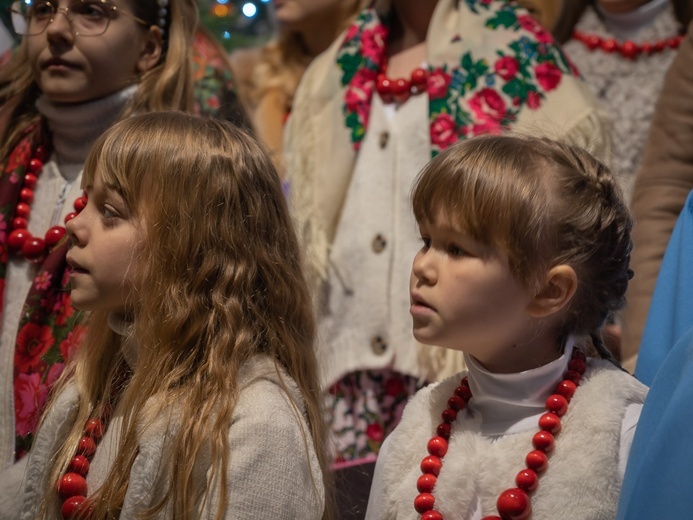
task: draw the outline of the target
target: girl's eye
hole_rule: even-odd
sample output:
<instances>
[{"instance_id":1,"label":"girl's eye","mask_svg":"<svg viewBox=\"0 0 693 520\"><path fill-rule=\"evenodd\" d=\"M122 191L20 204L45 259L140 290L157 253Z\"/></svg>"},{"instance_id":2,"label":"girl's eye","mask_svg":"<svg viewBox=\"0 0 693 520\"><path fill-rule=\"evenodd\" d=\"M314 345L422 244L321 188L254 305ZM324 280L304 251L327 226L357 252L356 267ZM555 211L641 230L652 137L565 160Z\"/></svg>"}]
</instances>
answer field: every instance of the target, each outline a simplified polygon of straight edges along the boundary
<instances>
[{"instance_id":1,"label":"girl's eye","mask_svg":"<svg viewBox=\"0 0 693 520\"><path fill-rule=\"evenodd\" d=\"M108 17L108 11L105 10L103 4L95 2L81 2L71 9L72 11L86 19L95 20L100 20L104 18Z\"/></svg>"},{"instance_id":2,"label":"girl's eye","mask_svg":"<svg viewBox=\"0 0 693 520\"><path fill-rule=\"evenodd\" d=\"M428 250L430 247L431 242L430 238L426 237L421 237L422 243L423 243L422 248L424 250Z\"/></svg>"},{"instance_id":3,"label":"girl's eye","mask_svg":"<svg viewBox=\"0 0 693 520\"><path fill-rule=\"evenodd\" d=\"M110 219L117 218L118 216L114 209L106 205L104 205L102 211L103 217L106 219Z\"/></svg>"},{"instance_id":4,"label":"girl's eye","mask_svg":"<svg viewBox=\"0 0 693 520\"><path fill-rule=\"evenodd\" d=\"M49 18L54 15L55 10L54 6L48 2L43 2L29 8L28 13L28 17L34 17L38 19L44 19Z\"/></svg>"},{"instance_id":5,"label":"girl's eye","mask_svg":"<svg viewBox=\"0 0 693 520\"><path fill-rule=\"evenodd\" d=\"M450 244L448 247L448 253L450 256L457 257L464 256L467 252L462 248L454 244Z\"/></svg>"}]
</instances>

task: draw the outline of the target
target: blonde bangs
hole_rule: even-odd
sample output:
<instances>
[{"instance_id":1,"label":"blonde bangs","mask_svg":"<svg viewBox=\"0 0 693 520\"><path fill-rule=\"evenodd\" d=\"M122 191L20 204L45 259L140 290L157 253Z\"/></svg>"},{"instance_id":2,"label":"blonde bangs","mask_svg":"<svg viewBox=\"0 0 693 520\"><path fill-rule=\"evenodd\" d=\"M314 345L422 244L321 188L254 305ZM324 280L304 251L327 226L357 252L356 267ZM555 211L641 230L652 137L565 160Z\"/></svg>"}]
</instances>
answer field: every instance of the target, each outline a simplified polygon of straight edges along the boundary
<instances>
[{"instance_id":1,"label":"blonde bangs","mask_svg":"<svg viewBox=\"0 0 693 520\"><path fill-rule=\"evenodd\" d=\"M514 137L488 135L463 141L451 147L432 160L417 177L412 193L412 207L417 221L437 222L441 221L482 244L502 249L508 255L510 265L518 279L528 284L532 282L538 266L533 265L543 257L544 239L548 238L551 208L543 169L546 161L530 142Z\"/></svg>"}]
</instances>

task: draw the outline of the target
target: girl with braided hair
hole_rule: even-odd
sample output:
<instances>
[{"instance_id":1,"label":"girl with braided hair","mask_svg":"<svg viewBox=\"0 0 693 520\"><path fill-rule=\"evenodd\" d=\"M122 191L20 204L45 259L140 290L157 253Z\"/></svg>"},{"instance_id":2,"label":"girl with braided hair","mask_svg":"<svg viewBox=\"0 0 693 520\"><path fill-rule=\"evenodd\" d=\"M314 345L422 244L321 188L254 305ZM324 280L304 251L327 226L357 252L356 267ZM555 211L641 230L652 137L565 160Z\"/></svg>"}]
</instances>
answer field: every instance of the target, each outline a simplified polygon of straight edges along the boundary
<instances>
[{"instance_id":1,"label":"girl with braided hair","mask_svg":"<svg viewBox=\"0 0 693 520\"><path fill-rule=\"evenodd\" d=\"M620 368L602 342L600 329L609 313L622 307L630 275L631 220L609 169L581 148L545 139L510 136L484 136L459 143L437 156L426 166L413 187L412 204L423 243L413 262L410 287L414 337L422 343L463 351L468 370L419 391L405 409L401 423L384 443L376 467L367 518L496 520L502 518L544 520L566 517L581 519L613 518L632 438L647 388Z\"/></svg>"}]
</instances>

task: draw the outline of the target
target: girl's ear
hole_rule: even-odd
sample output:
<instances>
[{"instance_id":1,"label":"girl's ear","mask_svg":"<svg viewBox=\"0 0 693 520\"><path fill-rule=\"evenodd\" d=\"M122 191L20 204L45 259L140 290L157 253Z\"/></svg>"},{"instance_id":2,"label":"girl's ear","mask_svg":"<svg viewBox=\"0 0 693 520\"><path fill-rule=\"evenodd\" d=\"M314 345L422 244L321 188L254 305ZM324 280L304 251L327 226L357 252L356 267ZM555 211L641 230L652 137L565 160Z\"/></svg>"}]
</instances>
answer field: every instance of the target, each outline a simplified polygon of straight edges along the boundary
<instances>
[{"instance_id":1,"label":"girl's ear","mask_svg":"<svg viewBox=\"0 0 693 520\"><path fill-rule=\"evenodd\" d=\"M149 28L145 37L142 42L142 46L139 58L136 64L136 69L139 74L146 72L154 67L158 64L162 54L163 45L163 41L161 29L157 26L154 25Z\"/></svg>"},{"instance_id":2,"label":"girl's ear","mask_svg":"<svg viewBox=\"0 0 693 520\"><path fill-rule=\"evenodd\" d=\"M566 307L572 298L577 288L577 275L574 269L567 265L563 264L551 268L547 274L546 281L539 291L529 304L527 309L530 316L537 318L543 318L554 314Z\"/></svg>"}]
</instances>

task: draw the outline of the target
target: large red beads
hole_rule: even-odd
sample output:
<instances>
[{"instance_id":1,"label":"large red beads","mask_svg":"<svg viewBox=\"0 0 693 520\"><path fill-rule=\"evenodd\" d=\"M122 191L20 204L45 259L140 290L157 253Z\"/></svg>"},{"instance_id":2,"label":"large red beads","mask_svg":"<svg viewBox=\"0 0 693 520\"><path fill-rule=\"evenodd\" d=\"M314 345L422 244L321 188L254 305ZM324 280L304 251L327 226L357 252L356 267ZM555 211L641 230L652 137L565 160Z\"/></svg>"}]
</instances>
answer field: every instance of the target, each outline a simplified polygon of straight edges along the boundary
<instances>
[{"instance_id":1,"label":"large red beads","mask_svg":"<svg viewBox=\"0 0 693 520\"><path fill-rule=\"evenodd\" d=\"M431 493L437 481L437 479L435 475L428 473L421 475L417 481L417 488L419 492L424 493Z\"/></svg>"},{"instance_id":2,"label":"large red beads","mask_svg":"<svg viewBox=\"0 0 693 520\"><path fill-rule=\"evenodd\" d=\"M31 236L29 232L26 229L21 228L15 229L8 235L8 244L12 249L17 250L21 250L22 247L27 238Z\"/></svg>"},{"instance_id":3,"label":"large red beads","mask_svg":"<svg viewBox=\"0 0 693 520\"><path fill-rule=\"evenodd\" d=\"M96 446L95 442L92 438L87 436L80 437L78 444L78 453L84 456L89 459L93 456L96 450Z\"/></svg>"},{"instance_id":4,"label":"large red beads","mask_svg":"<svg viewBox=\"0 0 693 520\"><path fill-rule=\"evenodd\" d=\"M531 469L522 469L517 475L515 480L517 487L527 492L531 492L537 489L538 485L538 476L536 472Z\"/></svg>"},{"instance_id":5,"label":"large red beads","mask_svg":"<svg viewBox=\"0 0 693 520\"><path fill-rule=\"evenodd\" d=\"M36 158L34 158L29 161L28 168L29 172L30 172L35 175L39 175L41 172L43 167L43 163L40 159Z\"/></svg>"},{"instance_id":6,"label":"large red beads","mask_svg":"<svg viewBox=\"0 0 693 520\"><path fill-rule=\"evenodd\" d=\"M420 467L423 473L429 473L438 476L442 466L442 462L438 456L429 455L422 460Z\"/></svg>"},{"instance_id":7,"label":"large red beads","mask_svg":"<svg viewBox=\"0 0 693 520\"><path fill-rule=\"evenodd\" d=\"M397 79L388 78L385 74L386 67L383 67L383 71L376 77L375 87L377 92L385 104L394 102L403 103L408 100L411 95L415 95L424 92L427 84L428 72L422 68L417 68L412 72L409 80L402 78L395 78Z\"/></svg>"},{"instance_id":8,"label":"large red beads","mask_svg":"<svg viewBox=\"0 0 693 520\"><path fill-rule=\"evenodd\" d=\"M43 239L29 236L24 241L21 247L21 254L31 262L39 262L45 257L46 249L46 244Z\"/></svg>"},{"instance_id":9,"label":"large red beads","mask_svg":"<svg viewBox=\"0 0 693 520\"><path fill-rule=\"evenodd\" d=\"M454 409L450 408L446 408L442 413L441 416L443 420L447 423L451 423L455 421L457 417L457 413Z\"/></svg>"},{"instance_id":10,"label":"large red beads","mask_svg":"<svg viewBox=\"0 0 693 520\"><path fill-rule=\"evenodd\" d=\"M532 440L533 446L537 449L542 451L546 453L550 453L554 449L555 445L554 438L550 432L542 430L538 432L534 435Z\"/></svg>"},{"instance_id":11,"label":"large red beads","mask_svg":"<svg viewBox=\"0 0 693 520\"><path fill-rule=\"evenodd\" d=\"M84 433L92 438L97 441L101 439L104 431L104 426L101 420L97 418L91 418L85 423Z\"/></svg>"},{"instance_id":12,"label":"large red beads","mask_svg":"<svg viewBox=\"0 0 693 520\"><path fill-rule=\"evenodd\" d=\"M12 225L13 229L26 229L28 226L28 222L26 218L22 217L15 217L12 222Z\"/></svg>"},{"instance_id":13,"label":"large red beads","mask_svg":"<svg viewBox=\"0 0 693 520\"><path fill-rule=\"evenodd\" d=\"M568 402L564 396L557 394L553 394L547 398L546 405L547 410L554 413L560 417L564 415L567 411L568 407Z\"/></svg>"},{"instance_id":14,"label":"large red beads","mask_svg":"<svg viewBox=\"0 0 693 520\"><path fill-rule=\"evenodd\" d=\"M457 387L454 394L460 397L466 402L470 400L472 396L471 390L470 390L468 386L464 385Z\"/></svg>"},{"instance_id":15,"label":"large red beads","mask_svg":"<svg viewBox=\"0 0 693 520\"><path fill-rule=\"evenodd\" d=\"M437 428L436 429L436 433L441 437L447 440L449 439L451 432L451 425L448 421L443 423L439 424Z\"/></svg>"},{"instance_id":16,"label":"large red beads","mask_svg":"<svg viewBox=\"0 0 693 520\"><path fill-rule=\"evenodd\" d=\"M81 509L82 504L86 501L86 496L77 495L71 497L64 501L61 508L61 515L64 520L71 520L77 518L77 514Z\"/></svg>"},{"instance_id":17,"label":"large red beads","mask_svg":"<svg viewBox=\"0 0 693 520\"><path fill-rule=\"evenodd\" d=\"M31 212L30 206L25 203L21 202L16 205L15 210L15 216L21 217L28 218Z\"/></svg>"},{"instance_id":18,"label":"large red beads","mask_svg":"<svg viewBox=\"0 0 693 520\"><path fill-rule=\"evenodd\" d=\"M553 434L558 434L560 431L562 426L561 424L561 420L555 413L547 412L541 416L539 420L539 424L540 428Z\"/></svg>"},{"instance_id":19,"label":"large red beads","mask_svg":"<svg viewBox=\"0 0 693 520\"><path fill-rule=\"evenodd\" d=\"M37 181L37 176L31 173L27 173L24 177L24 185L25 187L33 190L35 188Z\"/></svg>"},{"instance_id":20,"label":"large red beads","mask_svg":"<svg viewBox=\"0 0 693 520\"><path fill-rule=\"evenodd\" d=\"M34 192L33 190L26 187L20 190L20 200L25 203L27 204L31 204L33 202L34 198Z\"/></svg>"},{"instance_id":21,"label":"large red beads","mask_svg":"<svg viewBox=\"0 0 693 520\"><path fill-rule=\"evenodd\" d=\"M528 453L525 459L526 466L531 469L537 473L541 473L545 471L548 467L548 460L547 456L543 451L534 449Z\"/></svg>"},{"instance_id":22,"label":"large red beads","mask_svg":"<svg viewBox=\"0 0 693 520\"><path fill-rule=\"evenodd\" d=\"M523 520L529 517L531 513L531 506L529 498L526 492L518 488L511 488L501 493L497 501L497 508L502 518L506 520Z\"/></svg>"},{"instance_id":23,"label":"large red beads","mask_svg":"<svg viewBox=\"0 0 693 520\"><path fill-rule=\"evenodd\" d=\"M60 480L58 486L58 492L60 497L64 500L70 497L78 495L81 496L86 496L87 490L87 484L85 478L81 475L77 473L66 473Z\"/></svg>"},{"instance_id":24,"label":"large red beads","mask_svg":"<svg viewBox=\"0 0 693 520\"><path fill-rule=\"evenodd\" d=\"M565 397L567 401L571 400L578 386L572 381L568 380L564 380L558 384L556 388L556 393Z\"/></svg>"},{"instance_id":25,"label":"large red beads","mask_svg":"<svg viewBox=\"0 0 693 520\"><path fill-rule=\"evenodd\" d=\"M432 509L433 509L435 502L434 496L430 493L420 493L415 499L414 503L416 511L420 513L423 513Z\"/></svg>"},{"instance_id":26,"label":"large red beads","mask_svg":"<svg viewBox=\"0 0 693 520\"><path fill-rule=\"evenodd\" d=\"M437 436L430 439L427 446L428 452L432 455L440 458L445 456L447 452L448 448L448 443L443 437Z\"/></svg>"},{"instance_id":27,"label":"large red beads","mask_svg":"<svg viewBox=\"0 0 693 520\"><path fill-rule=\"evenodd\" d=\"M61 226L53 226L46 232L45 239L46 244L50 247L57 245L60 240L65 236L66 232L65 228Z\"/></svg>"},{"instance_id":28,"label":"large red beads","mask_svg":"<svg viewBox=\"0 0 693 520\"><path fill-rule=\"evenodd\" d=\"M68 467L69 472L77 473L85 477L88 473L90 464L87 458L82 455L75 455L70 461Z\"/></svg>"},{"instance_id":29,"label":"large red beads","mask_svg":"<svg viewBox=\"0 0 693 520\"><path fill-rule=\"evenodd\" d=\"M443 520L443 517L441 513L435 510L431 510L424 512L421 517L421 520Z\"/></svg>"}]
</instances>

